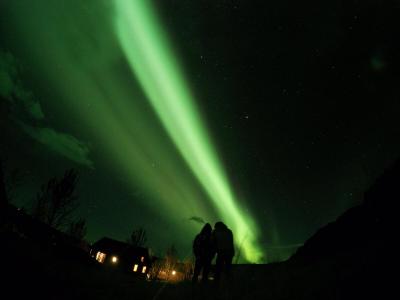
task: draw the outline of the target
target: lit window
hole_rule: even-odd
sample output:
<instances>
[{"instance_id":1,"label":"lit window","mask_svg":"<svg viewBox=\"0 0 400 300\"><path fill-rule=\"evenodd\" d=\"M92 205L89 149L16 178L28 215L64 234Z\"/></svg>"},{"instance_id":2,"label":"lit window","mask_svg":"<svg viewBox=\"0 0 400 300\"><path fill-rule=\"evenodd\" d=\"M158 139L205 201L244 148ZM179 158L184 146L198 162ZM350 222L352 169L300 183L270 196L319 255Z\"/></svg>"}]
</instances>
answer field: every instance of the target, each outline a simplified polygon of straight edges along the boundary
<instances>
[{"instance_id":1,"label":"lit window","mask_svg":"<svg viewBox=\"0 0 400 300\"><path fill-rule=\"evenodd\" d=\"M138 264L135 264L133 268L133 271L136 272L137 272L138 266Z\"/></svg>"},{"instance_id":2,"label":"lit window","mask_svg":"<svg viewBox=\"0 0 400 300\"><path fill-rule=\"evenodd\" d=\"M174 269L172 272L172 275L176 275L176 271Z\"/></svg>"},{"instance_id":3,"label":"lit window","mask_svg":"<svg viewBox=\"0 0 400 300\"><path fill-rule=\"evenodd\" d=\"M146 268L148 267L144 266L143 265L142 272L143 273L147 272L146 271Z\"/></svg>"},{"instance_id":4,"label":"lit window","mask_svg":"<svg viewBox=\"0 0 400 300\"><path fill-rule=\"evenodd\" d=\"M103 263L106 257L106 254L99 251L98 251L96 255L96 260L101 263Z\"/></svg>"},{"instance_id":5,"label":"lit window","mask_svg":"<svg viewBox=\"0 0 400 300\"><path fill-rule=\"evenodd\" d=\"M113 256L111 260L113 263L117 263L118 259L116 256Z\"/></svg>"},{"instance_id":6,"label":"lit window","mask_svg":"<svg viewBox=\"0 0 400 300\"><path fill-rule=\"evenodd\" d=\"M144 256L141 257L141 262L144 262Z\"/></svg>"}]
</instances>

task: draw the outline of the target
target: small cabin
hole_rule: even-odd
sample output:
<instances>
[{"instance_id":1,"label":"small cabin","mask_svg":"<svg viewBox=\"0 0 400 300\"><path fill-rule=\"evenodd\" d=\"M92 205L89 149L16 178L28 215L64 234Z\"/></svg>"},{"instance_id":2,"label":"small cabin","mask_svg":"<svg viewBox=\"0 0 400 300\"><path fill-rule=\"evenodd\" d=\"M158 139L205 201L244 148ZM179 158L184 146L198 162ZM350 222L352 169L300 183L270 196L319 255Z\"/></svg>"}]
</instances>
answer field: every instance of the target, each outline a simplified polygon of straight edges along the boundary
<instances>
[{"instance_id":1,"label":"small cabin","mask_svg":"<svg viewBox=\"0 0 400 300\"><path fill-rule=\"evenodd\" d=\"M143 276L147 276L149 270L151 266L151 263L148 249L143 247L135 247L127 243L104 237L92 245L90 253L93 258L99 263Z\"/></svg>"}]
</instances>

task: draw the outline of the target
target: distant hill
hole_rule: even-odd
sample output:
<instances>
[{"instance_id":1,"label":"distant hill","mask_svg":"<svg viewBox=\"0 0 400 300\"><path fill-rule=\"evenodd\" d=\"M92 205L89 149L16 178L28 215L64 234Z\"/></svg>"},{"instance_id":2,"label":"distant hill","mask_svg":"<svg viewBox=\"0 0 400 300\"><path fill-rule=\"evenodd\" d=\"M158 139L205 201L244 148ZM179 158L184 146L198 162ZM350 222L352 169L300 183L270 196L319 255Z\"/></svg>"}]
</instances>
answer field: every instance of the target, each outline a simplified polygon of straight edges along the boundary
<instances>
[{"instance_id":1,"label":"distant hill","mask_svg":"<svg viewBox=\"0 0 400 300\"><path fill-rule=\"evenodd\" d=\"M396 203L400 201L400 161L397 161L394 165L386 170L364 194L364 200L361 204L349 209L335 221L328 224L316 232L288 261L283 264L285 269L294 274L285 284L293 289L292 293L297 294L299 299L319 299L318 295L331 296L337 299L349 299L367 297L374 297L381 298L385 294L389 294L392 272L397 271L393 264L398 255L395 250L396 246L397 230L399 221Z\"/></svg>"},{"instance_id":2,"label":"distant hill","mask_svg":"<svg viewBox=\"0 0 400 300\"><path fill-rule=\"evenodd\" d=\"M345 255L350 252L359 251L361 255L385 255L387 247L391 246L395 237L395 226L398 222L396 205L400 198L400 161L397 161L389 170L388 168L365 193L363 203L348 210L335 221L326 225L319 230L301 247L297 251L291 258L292 261L307 261Z\"/></svg>"}]
</instances>

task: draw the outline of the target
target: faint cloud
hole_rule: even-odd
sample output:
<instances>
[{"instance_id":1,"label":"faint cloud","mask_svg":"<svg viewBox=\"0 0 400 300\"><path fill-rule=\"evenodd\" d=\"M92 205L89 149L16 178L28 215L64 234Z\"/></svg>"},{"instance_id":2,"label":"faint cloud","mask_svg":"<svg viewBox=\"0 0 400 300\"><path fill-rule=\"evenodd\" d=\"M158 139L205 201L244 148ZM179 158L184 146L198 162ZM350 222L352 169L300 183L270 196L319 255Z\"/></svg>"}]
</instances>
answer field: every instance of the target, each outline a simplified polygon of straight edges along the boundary
<instances>
[{"instance_id":1,"label":"faint cloud","mask_svg":"<svg viewBox=\"0 0 400 300\"><path fill-rule=\"evenodd\" d=\"M0 96L9 101L13 101L11 97L15 86L13 77L14 79L17 73L16 69L16 65L14 57L9 53L4 52L0 50Z\"/></svg>"},{"instance_id":2,"label":"faint cloud","mask_svg":"<svg viewBox=\"0 0 400 300\"><path fill-rule=\"evenodd\" d=\"M40 104L38 101L35 101L32 93L28 91L21 89L15 91L16 98L20 101L20 103L25 111L30 117L36 120L43 120L44 118L45 117Z\"/></svg>"},{"instance_id":3,"label":"faint cloud","mask_svg":"<svg viewBox=\"0 0 400 300\"><path fill-rule=\"evenodd\" d=\"M0 96L10 101L10 96L12 93L13 88L13 84L12 80L7 71L3 69L2 63L0 60Z\"/></svg>"},{"instance_id":4,"label":"faint cloud","mask_svg":"<svg viewBox=\"0 0 400 300\"><path fill-rule=\"evenodd\" d=\"M89 158L90 151L88 145L69 134L57 131L55 129L45 126L34 126L29 123L36 123L45 121L45 117L41 105L34 97L32 92L24 88L19 78L19 73L20 67L18 62L11 53L0 50L0 95L2 100L7 102L10 108L12 117L29 136L61 155L77 163L88 167L93 168L93 163Z\"/></svg>"},{"instance_id":5,"label":"faint cloud","mask_svg":"<svg viewBox=\"0 0 400 300\"><path fill-rule=\"evenodd\" d=\"M20 68L18 63L14 56L10 53L6 52L0 50L0 96L11 104L12 109L17 112L22 111L35 120L41 120L45 117L39 102L34 99L33 93L24 88L18 77L19 70Z\"/></svg>"},{"instance_id":6,"label":"faint cloud","mask_svg":"<svg viewBox=\"0 0 400 300\"><path fill-rule=\"evenodd\" d=\"M21 126L26 133L34 139L47 146L52 150L73 161L79 164L84 165L88 167L93 168L93 162L89 159L89 155L90 151L88 145L80 141L73 136L65 133L58 132L51 128L41 127L34 127L20 122Z\"/></svg>"},{"instance_id":7,"label":"faint cloud","mask_svg":"<svg viewBox=\"0 0 400 300\"><path fill-rule=\"evenodd\" d=\"M191 221L193 221L201 224L205 224L206 223L203 218L197 216L193 216L188 219Z\"/></svg>"}]
</instances>

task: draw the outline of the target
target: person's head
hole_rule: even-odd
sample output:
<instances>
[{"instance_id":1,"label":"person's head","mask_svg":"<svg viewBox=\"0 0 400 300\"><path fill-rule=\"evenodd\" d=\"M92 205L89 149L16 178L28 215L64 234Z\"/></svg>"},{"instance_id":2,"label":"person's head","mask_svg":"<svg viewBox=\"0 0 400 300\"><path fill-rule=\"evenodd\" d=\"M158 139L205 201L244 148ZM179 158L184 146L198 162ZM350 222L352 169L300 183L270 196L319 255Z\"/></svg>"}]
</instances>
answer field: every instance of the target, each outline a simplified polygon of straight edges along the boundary
<instances>
[{"instance_id":1,"label":"person's head","mask_svg":"<svg viewBox=\"0 0 400 300\"><path fill-rule=\"evenodd\" d=\"M227 228L227 227L223 222L219 221L215 223L214 228L216 230L223 230Z\"/></svg>"},{"instance_id":2,"label":"person's head","mask_svg":"<svg viewBox=\"0 0 400 300\"><path fill-rule=\"evenodd\" d=\"M211 225L208 223L206 223L203 227L200 233L200 234L205 235L211 235L212 229Z\"/></svg>"}]
</instances>

